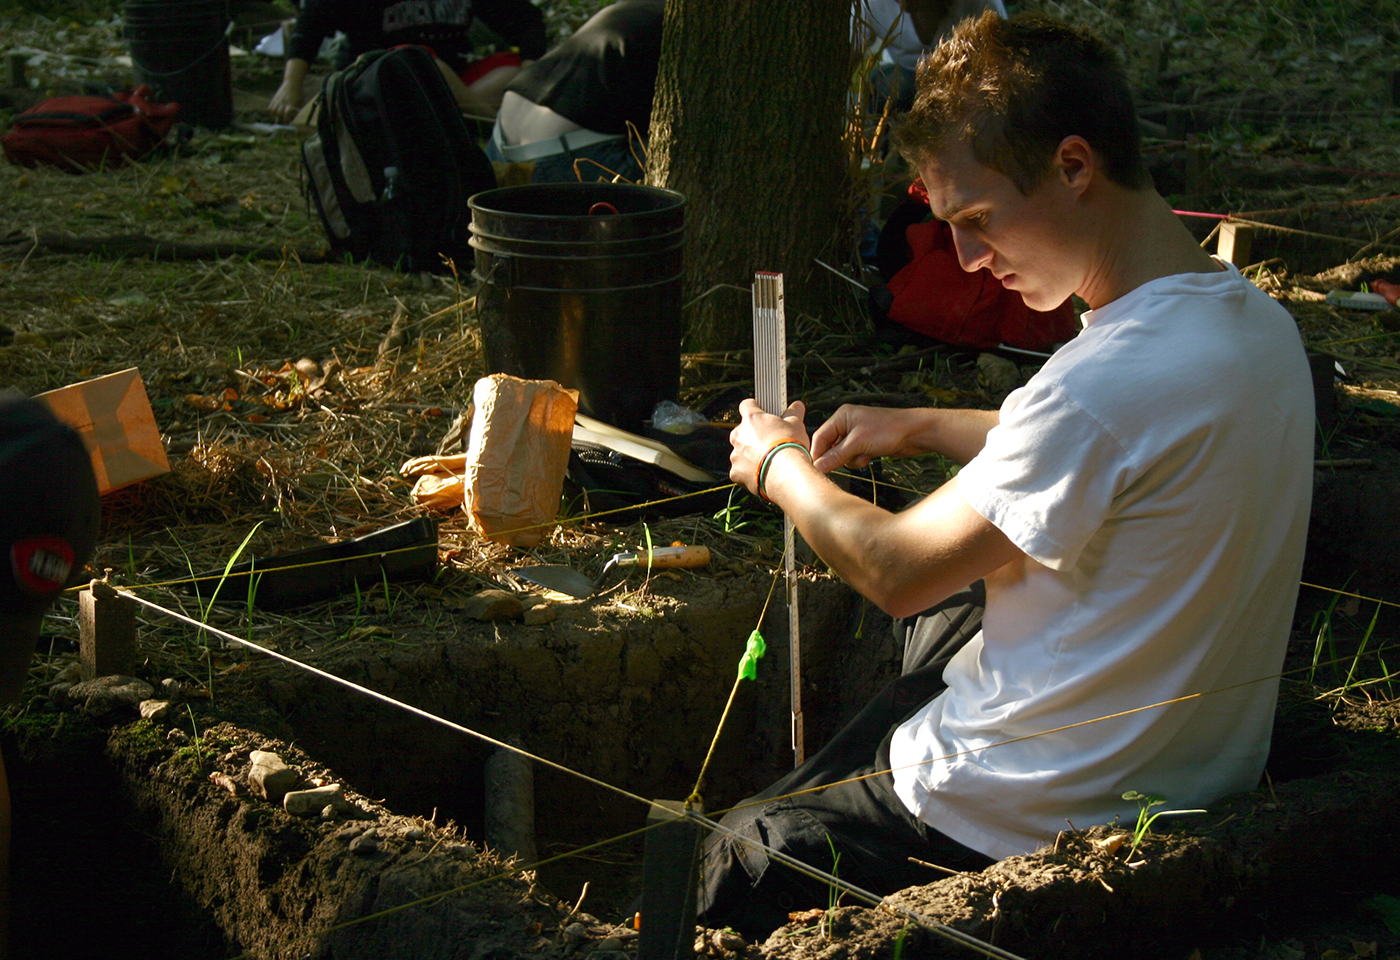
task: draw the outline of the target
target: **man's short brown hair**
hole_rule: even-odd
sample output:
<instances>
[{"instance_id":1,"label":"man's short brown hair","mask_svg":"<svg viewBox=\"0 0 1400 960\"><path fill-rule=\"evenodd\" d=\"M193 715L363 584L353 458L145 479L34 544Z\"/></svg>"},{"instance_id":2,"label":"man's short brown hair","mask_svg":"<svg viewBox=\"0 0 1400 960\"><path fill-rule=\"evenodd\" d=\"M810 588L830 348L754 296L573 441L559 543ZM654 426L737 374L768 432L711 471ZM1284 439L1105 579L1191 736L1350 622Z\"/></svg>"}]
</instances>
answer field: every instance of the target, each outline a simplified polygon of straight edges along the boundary
<instances>
[{"instance_id":1,"label":"man's short brown hair","mask_svg":"<svg viewBox=\"0 0 1400 960\"><path fill-rule=\"evenodd\" d=\"M1066 136L1081 135L1102 159L1108 179L1133 190L1151 185L1142 157L1137 120L1128 83L1115 53L1101 40L1089 32L1041 15L1027 15L1005 20L990 12L964 22L917 66L915 103L892 133L895 146L916 169L931 160L949 144L960 140L969 144L977 161L1009 177L1023 194L1029 194L1048 174L1053 153Z\"/></svg>"}]
</instances>

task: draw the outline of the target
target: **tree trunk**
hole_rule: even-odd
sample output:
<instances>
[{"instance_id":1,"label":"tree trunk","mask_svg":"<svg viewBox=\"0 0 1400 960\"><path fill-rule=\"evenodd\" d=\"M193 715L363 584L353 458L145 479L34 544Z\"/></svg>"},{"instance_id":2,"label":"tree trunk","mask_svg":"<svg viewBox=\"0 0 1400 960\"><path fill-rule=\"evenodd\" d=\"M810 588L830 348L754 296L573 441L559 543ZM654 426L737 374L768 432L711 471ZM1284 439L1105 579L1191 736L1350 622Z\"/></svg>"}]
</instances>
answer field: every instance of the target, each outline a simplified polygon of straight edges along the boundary
<instances>
[{"instance_id":1,"label":"tree trunk","mask_svg":"<svg viewBox=\"0 0 1400 960\"><path fill-rule=\"evenodd\" d=\"M668 0L651 133L647 183L676 190L687 196L686 303L687 345L693 349L720 350L752 346L750 287L755 270L785 273L788 316L813 311L816 291L830 290L829 282L811 283L815 260L849 237L848 151L843 141L848 87L853 63L850 41L851 2L842 0Z\"/></svg>"}]
</instances>

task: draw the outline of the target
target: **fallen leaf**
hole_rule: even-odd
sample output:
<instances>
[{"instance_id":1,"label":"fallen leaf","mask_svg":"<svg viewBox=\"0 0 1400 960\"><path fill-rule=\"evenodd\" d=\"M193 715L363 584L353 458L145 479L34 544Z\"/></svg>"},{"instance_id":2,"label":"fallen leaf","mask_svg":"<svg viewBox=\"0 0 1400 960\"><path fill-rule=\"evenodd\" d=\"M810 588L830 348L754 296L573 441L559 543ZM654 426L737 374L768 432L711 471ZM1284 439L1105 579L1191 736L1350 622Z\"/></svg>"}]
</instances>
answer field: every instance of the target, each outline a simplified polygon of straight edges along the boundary
<instances>
[{"instance_id":1,"label":"fallen leaf","mask_svg":"<svg viewBox=\"0 0 1400 960\"><path fill-rule=\"evenodd\" d=\"M200 394L190 394L185 397L186 402L198 409L208 411L213 411L219 409L221 402L219 399Z\"/></svg>"},{"instance_id":2,"label":"fallen leaf","mask_svg":"<svg viewBox=\"0 0 1400 960\"><path fill-rule=\"evenodd\" d=\"M1128 838L1126 834L1116 834L1108 837L1093 841L1093 845L1097 852L1108 855L1114 854L1121 848Z\"/></svg>"}]
</instances>

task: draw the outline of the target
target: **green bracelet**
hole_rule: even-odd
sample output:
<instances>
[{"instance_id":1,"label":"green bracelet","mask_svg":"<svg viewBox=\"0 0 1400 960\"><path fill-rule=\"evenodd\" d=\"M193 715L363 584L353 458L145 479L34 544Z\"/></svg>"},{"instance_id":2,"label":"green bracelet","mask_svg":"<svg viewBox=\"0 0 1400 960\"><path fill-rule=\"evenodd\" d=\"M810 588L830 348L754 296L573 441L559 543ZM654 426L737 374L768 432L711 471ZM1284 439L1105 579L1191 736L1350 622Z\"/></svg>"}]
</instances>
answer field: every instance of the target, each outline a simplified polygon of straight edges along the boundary
<instances>
[{"instance_id":1,"label":"green bracelet","mask_svg":"<svg viewBox=\"0 0 1400 960\"><path fill-rule=\"evenodd\" d=\"M761 460L757 476L757 493L765 501L770 503L774 502L767 496L765 490L766 477L775 456L778 452L786 448L793 447L800 449L811 459L810 451L806 445L794 440L779 442L770 447Z\"/></svg>"}]
</instances>

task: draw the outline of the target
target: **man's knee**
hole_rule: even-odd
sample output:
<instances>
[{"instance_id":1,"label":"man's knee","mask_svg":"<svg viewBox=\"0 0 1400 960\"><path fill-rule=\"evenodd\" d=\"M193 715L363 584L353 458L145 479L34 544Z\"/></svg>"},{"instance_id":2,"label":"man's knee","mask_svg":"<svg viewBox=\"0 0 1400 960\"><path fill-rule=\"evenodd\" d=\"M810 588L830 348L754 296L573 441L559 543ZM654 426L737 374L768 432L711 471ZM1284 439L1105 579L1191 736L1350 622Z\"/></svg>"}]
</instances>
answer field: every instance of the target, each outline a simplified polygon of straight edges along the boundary
<instances>
[{"instance_id":1,"label":"man's knee","mask_svg":"<svg viewBox=\"0 0 1400 960\"><path fill-rule=\"evenodd\" d=\"M774 851L826 872L833 868L832 842L825 826L810 812L784 799L733 811L720 821L731 833L715 831L707 841L700 865L698 905L701 923L712 926L728 925L749 937L763 937L786 922L790 912L819 904L825 885L769 853Z\"/></svg>"}]
</instances>

